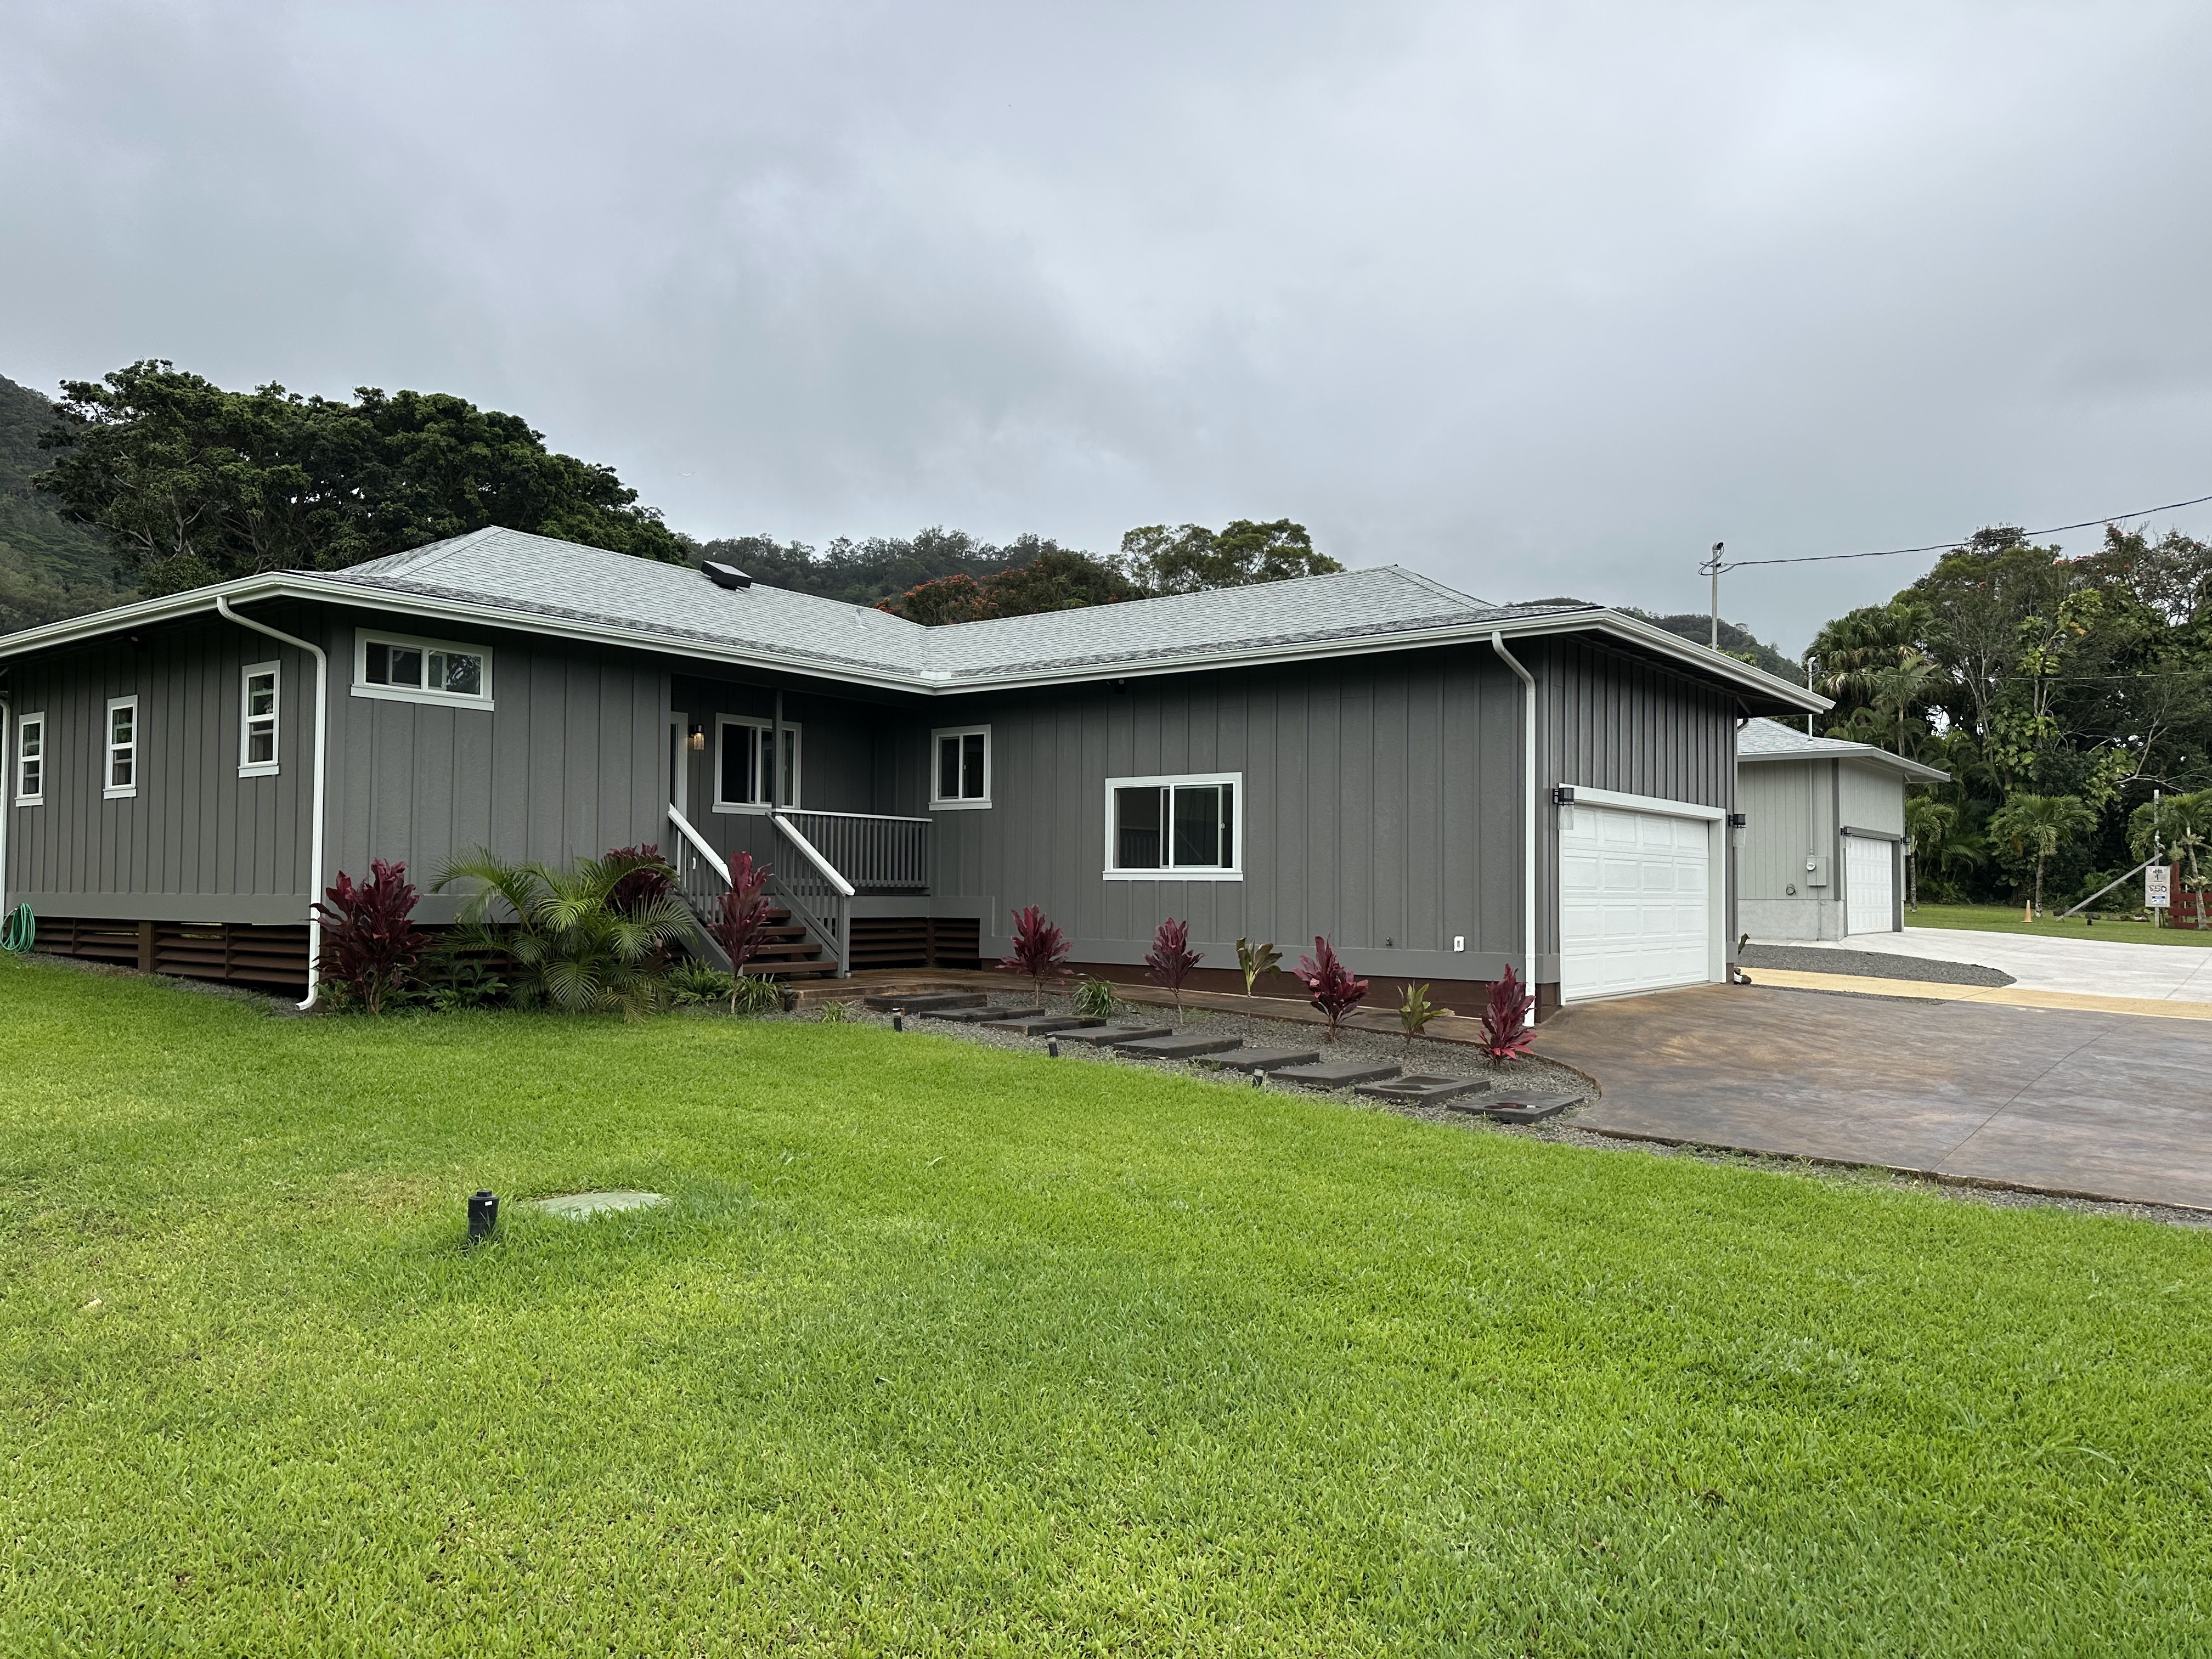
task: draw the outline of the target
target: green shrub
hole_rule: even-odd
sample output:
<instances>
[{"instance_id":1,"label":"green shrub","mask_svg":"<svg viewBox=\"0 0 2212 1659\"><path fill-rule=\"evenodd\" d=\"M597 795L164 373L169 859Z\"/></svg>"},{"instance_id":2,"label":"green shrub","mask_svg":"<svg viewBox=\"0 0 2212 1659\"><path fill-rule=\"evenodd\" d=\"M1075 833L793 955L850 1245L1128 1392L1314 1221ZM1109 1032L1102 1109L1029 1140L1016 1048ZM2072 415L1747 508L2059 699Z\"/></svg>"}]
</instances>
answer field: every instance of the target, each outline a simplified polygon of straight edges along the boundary
<instances>
[{"instance_id":1,"label":"green shrub","mask_svg":"<svg viewBox=\"0 0 2212 1659\"><path fill-rule=\"evenodd\" d=\"M669 981L672 1001L682 1006L720 1002L732 995L733 975L707 963L689 959L677 965L671 972Z\"/></svg>"},{"instance_id":2,"label":"green shrub","mask_svg":"<svg viewBox=\"0 0 2212 1659\"><path fill-rule=\"evenodd\" d=\"M1072 997L1072 1006L1076 1014L1085 1018L1106 1019L1114 1017L1123 1006L1112 981L1097 977L1086 977L1080 981Z\"/></svg>"},{"instance_id":3,"label":"green shrub","mask_svg":"<svg viewBox=\"0 0 2212 1659\"><path fill-rule=\"evenodd\" d=\"M541 862L505 863L481 848L445 867L435 885L438 890L462 879L479 884L465 902L453 939L457 949L501 951L513 965L512 999L521 1007L547 1005L570 1013L617 1010L632 1019L661 1006L667 995L672 947L697 936L696 924L672 890L639 894L639 874L670 874L664 865L631 851L576 861L563 871Z\"/></svg>"},{"instance_id":4,"label":"green shrub","mask_svg":"<svg viewBox=\"0 0 2212 1659\"><path fill-rule=\"evenodd\" d=\"M731 1012L738 1016L757 1018L777 1012L781 1010L783 987L775 980L750 975L740 975L736 976L729 994Z\"/></svg>"},{"instance_id":5,"label":"green shrub","mask_svg":"<svg viewBox=\"0 0 2212 1659\"><path fill-rule=\"evenodd\" d=\"M850 1006L848 1003L839 1000L829 1000L823 1005L819 1015L820 1022L827 1024L839 1024L850 1022L853 1017Z\"/></svg>"}]
</instances>

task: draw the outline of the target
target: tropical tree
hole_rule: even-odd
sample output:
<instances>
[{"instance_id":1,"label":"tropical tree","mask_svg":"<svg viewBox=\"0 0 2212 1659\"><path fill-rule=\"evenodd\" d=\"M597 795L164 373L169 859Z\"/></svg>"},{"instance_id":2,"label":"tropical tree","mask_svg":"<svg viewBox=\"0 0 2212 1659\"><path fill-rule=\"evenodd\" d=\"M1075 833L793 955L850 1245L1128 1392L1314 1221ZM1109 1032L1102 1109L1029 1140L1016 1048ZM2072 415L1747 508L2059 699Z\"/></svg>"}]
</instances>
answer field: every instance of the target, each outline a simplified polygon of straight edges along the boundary
<instances>
[{"instance_id":1,"label":"tropical tree","mask_svg":"<svg viewBox=\"0 0 2212 1659\"><path fill-rule=\"evenodd\" d=\"M1875 670L1869 677L1873 708L1878 715L1895 720L1896 753L1908 755L1907 719L1926 698L1932 684L1940 676L1935 665L1917 651L1907 649L1897 665Z\"/></svg>"},{"instance_id":2,"label":"tropical tree","mask_svg":"<svg viewBox=\"0 0 2212 1659\"><path fill-rule=\"evenodd\" d=\"M2032 851L2034 860L2033 909L2038 916L2044 913L2043 893L2045 863L2069 840L2086 835L2095 827L2095 816L2085 803L2075 796L2046 796L2021 793L2014 794L1990 818L1990 835L2023 857Z\"/></svg>"},{"instance_id":3,"label":"tropical tree","mask_svg":"<svg viewBox=\"0 0 2212 1659\"><path fill-rule=\"evenodd\" d=\"M478 884L462 905L456 944L502 951L516 965L512 995L520 1006L544 1004L568 1013L619 1010L629 1019L659 1008L665 999L671 954L665 947L696 936L696 924L672 887L654 896L625 903L618 898L629 878L659 862L627 855L579 860L564 871L539 861L508 864L481 848L446 866L433 890L465 880Z\"/></svg>"},{"instance_id":4,"label":"tropical tree","mask_svg":"<svg viewBox=\"0 0 2212 1659\"><path fill-rule=\"evenodd\" d=\"M1200 525L1139 526L1124 533L1120 552L1133 578L1150 594L1169 594L1241 586L1341 571L1343 565L1315 550L1305 526L1286 519L1264 523L1244 520L1232 521L1218 533Z\"/></svg>"},{"instance_id":5,"label":"tropical tree","mask_svg":"<svg viewBox=\"0 0 2212 1659\"><path fill-rule=\"evenodd\" d=\"M1909 796L1905 804L1905 829L1912 855L1908 864L1908 907L1917 911L1919 871L1923 860L1935 857L1938 850L1957 829L1959 814L1956 807L1926 796Z\"/></svg>"}]
</instances>

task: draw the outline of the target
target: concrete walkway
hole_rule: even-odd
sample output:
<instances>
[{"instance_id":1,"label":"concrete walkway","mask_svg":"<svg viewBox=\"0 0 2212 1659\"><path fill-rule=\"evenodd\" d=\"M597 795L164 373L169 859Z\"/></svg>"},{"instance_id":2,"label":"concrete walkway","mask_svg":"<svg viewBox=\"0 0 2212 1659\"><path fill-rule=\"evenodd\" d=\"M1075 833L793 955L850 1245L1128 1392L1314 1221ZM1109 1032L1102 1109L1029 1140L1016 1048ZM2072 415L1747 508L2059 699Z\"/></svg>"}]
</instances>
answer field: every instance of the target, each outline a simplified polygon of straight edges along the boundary
<instances>
[{"instance_id":1,"label":"concrete walkway","mask_svg":"<svg viewBox=\"0 0 2212 1659\"><path fill-rule=\"evenodd\" d=\"M2212 1210L2212 1031L2195 1024L2116 1015L1820 994L1757 986L1717 987L1574 1006L1540 1028L1537 1052L1594 1074L1605 1091L1576 1115L1578 1127L1638 1137L1864 1164L2070 1194Z\"/></svg>"},{"instance_id":2,"label":"concrete walkway","mask_svg":"<svg viewBox=\"0 0 2212 1659\"><path fill-rule=\"evenodd\" d=\"M2019 987L2029 990L2212 1003L2212 946L2164 945L2102 939L1909 927L1901 933L1855 935L1844 941L1790 942L1808 948L1869 951L1988 966L2011 975Z\"/></svg>"}]
</instances>

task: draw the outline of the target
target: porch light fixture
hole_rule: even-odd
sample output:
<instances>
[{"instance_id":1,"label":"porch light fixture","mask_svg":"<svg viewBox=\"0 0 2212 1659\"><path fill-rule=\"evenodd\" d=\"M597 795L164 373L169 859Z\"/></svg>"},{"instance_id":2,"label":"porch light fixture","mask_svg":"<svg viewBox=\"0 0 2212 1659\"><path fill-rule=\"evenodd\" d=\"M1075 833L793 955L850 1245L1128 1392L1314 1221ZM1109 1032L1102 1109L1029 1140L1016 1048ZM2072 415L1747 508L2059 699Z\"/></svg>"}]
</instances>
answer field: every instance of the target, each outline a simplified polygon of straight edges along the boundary
<instances>
[{"instance_id":1,"label":"porch light fixture","mask_svg":"<svg viewBox=\"0 0 2212 1659\"><path fill-rule=\"evenodd\" d=\"M1576 791L1573 786L1558 786L1552 791L1552 799L1554 805L1565 806L1574 805L1576 799Z\"/></svg>"},{"instance_id":2,"label":"porch light fixture","mask_svg":"<svg viewBox=\"0 0 2212 1659\"><path fill-rule=\"evenodd\" d=\"M1727 817L1727 826L1732 830L1741 830L1747 827L1747 815L1741 812L1730 812Z\"/></svg>"},{"instance_id":3,"label":"porch light fixture","mask_svg":"<svg viewBox=\"0 0 2212 1659\"><path fill-rule=\"evenodd\" d=\"M703 725L695 724L690 726L688 736L688 747L695 753L703 752L706 747L706 735Z\"/></svg>"}]
</instances>

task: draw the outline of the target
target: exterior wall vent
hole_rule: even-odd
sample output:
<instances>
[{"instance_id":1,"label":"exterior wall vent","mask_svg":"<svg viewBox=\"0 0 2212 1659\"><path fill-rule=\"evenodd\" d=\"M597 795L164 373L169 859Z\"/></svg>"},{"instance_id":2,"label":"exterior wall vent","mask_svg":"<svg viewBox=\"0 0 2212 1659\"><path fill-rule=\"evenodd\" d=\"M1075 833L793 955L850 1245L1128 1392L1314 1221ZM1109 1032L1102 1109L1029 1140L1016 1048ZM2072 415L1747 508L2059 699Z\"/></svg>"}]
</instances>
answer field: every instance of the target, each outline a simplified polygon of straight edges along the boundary
<instances>
[{"instance_id":1,"label":"exterior wall vent","mask_svg":"<svg viewBox=\"0 0 2212 1659\"><path fill-rule=\"evenodd\" d=\"M737 567L716 561L707 561L702 563L702 570L716 586L726 590L741 590L749 588L752 584L752 579Z\"/></svg>"}]
</instances>

